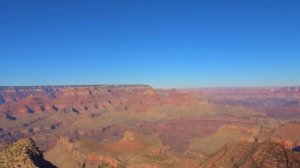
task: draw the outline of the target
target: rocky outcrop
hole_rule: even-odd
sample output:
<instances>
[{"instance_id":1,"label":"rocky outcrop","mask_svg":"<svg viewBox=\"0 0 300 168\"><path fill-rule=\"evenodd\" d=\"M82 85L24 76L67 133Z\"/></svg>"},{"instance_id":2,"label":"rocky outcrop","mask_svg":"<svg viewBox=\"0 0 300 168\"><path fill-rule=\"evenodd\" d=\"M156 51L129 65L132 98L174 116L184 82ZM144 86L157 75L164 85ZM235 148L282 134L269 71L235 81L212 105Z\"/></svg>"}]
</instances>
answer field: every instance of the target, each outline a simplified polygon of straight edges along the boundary
<instances>
[{"instance_id":1,"label":"rocky outcrop","mask_svg":"<svg viewBox=\"0 0 300 168\"><path fill-rule=\"evenodd\" d=\"M41 167L50 168L54 168L56 167L49 162L45 160L44 159L43 155L39 150L37 146L33 140L29 139L20 139L20 140L9 146L3 151L0 154L0 167L3 168L20 168L18 167L25 168L32 168Z\"/></svg>"},{"instance_id":2,"label":"rocky outcrop","mask_svg":"<svg viewBox=\"0 0 300 168\"><path fill-rule=\"evenodd\" d=\"M249 142L237 143L228 144L220 151L207 161L202 167L205 168L236 167L243 168L250 168L254 167L265 168L278 168L276 167L285 168L298 168L300 165L300 157L299 153L293 151L289 148L282 142L277 142L268 140L261 143L253 143Z\"/></svg>"},{"instance_id":3,"label":"rocky outcrop","mask_svg":"<svg viewBox=\"0 0 300 168\"><path fill-rule=\"evenodd\" d=\"M299 146L300 144L300 125L296 124L283 124L273 132L272 133L272 139L273 139L280 142L280 141L284 139L285 143L288 144L289 147L293 147L291 146L295 145Z\"/></svg>"}]
</instances>

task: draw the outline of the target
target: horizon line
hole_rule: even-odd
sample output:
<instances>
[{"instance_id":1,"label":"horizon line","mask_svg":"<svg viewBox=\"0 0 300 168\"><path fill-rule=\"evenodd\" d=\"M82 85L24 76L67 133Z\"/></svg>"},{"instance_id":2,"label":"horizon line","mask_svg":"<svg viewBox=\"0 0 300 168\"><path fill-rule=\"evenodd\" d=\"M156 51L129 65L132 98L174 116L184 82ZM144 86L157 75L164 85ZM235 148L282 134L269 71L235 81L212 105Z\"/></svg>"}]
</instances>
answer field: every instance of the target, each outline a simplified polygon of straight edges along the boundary
<instances>
[{"instance_id":1,"label":"horizon line","mask_svg":"<svg viewBox=\"0 0 300 168\"><path fill-rule=\"evenodd\" d=\"M121 86L146 86L151 87L155 89L176 89L181 90L188 89L186 90L205 89L220 89L243 88L286 88L300 87L300 85L283 85L263 86L196 86L176 87L156 87L152 85L148 84L46 84L44 85L0 85L0 88L18 87L22 88L23 87L25 88L36 87L78 87L98 86L104 86L102 87L108 86L112 87Z\"/></svg>"}]
</instances>

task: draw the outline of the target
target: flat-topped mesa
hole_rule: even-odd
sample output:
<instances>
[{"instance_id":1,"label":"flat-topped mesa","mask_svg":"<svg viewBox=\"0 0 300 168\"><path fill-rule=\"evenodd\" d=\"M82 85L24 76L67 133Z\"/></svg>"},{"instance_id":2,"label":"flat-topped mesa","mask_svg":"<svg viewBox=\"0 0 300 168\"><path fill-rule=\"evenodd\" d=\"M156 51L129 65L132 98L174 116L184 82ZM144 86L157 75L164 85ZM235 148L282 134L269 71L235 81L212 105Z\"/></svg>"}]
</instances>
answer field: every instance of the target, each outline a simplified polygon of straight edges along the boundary
<instances>
[{"instance_id":1,"label":"flat-topped mesa","mask_svg":"<svg viewBox=\"0 0 300 168\"><path fill-rule=\"evenodd\" d=\"M16 87L12 86L4 87L0 87L0 105L2 104L9 103L21 100L22 99L29 96L48 96L62 92L73 91L79 93L82 91L93 91L95 90L99 91L116 90L140 90L153 89L151 86L147 85L66 85L62 86L56 85L58 86L18 86Z\"/></svg>"},{"instance_id":2,"label":"flat-topped mesa","mask_svg":"<svg viewBox=\"0 0 300 168\"><path fill-rule=\"evenodd\" d=\"M146 96L152 96L148 93L153 93L154 89L150 86L146 85L76 85L72 86L45 86L11 87L0 87L0 117L6 116L7 117L12 116L16 114L44 112L51 111L59 111L79 113L84 111L97 110L111 106L122 105L122 102L124 107L117 107L120 108L128 108L126 101L132 98Z\"/></svg>"}]
</instances>

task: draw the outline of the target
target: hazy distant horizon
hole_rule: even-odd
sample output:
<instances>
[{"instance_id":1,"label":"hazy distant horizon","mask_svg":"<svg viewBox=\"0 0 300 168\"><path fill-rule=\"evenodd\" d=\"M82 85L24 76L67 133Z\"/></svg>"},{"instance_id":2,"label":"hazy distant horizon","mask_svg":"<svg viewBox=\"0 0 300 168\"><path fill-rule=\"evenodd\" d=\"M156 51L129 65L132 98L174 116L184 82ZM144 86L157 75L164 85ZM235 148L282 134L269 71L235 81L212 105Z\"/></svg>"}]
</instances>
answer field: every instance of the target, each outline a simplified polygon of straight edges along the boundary
<instances>
[{"instance_id":1,"label":"hazy distant horizon","mask_svg":"<svg viewBox=\"0 0 300 168\"><path fill-rule=\"evenodd\" d=\"M12 87L66 87L64 86L69 87L67 86L75 87L80 86L78 87L93 86L135 86L149 86L154 88L155 89L180 89L184 90L185 89L189 90L198 89L223 89L242 88L240 89L246 88L244 89L250 88L248 89L255 88L283 88L290 87L288 88L297 87L295 88L300 87L300 85L294 85L276 86L194 86L188 87L190 86L184 87L157 87L152 85L146 84L61 84L56 85L51 84L53 85L11 85L3 86L5 85L0 85L0 90L1 88Z\"/></svg>"}]
</instances>

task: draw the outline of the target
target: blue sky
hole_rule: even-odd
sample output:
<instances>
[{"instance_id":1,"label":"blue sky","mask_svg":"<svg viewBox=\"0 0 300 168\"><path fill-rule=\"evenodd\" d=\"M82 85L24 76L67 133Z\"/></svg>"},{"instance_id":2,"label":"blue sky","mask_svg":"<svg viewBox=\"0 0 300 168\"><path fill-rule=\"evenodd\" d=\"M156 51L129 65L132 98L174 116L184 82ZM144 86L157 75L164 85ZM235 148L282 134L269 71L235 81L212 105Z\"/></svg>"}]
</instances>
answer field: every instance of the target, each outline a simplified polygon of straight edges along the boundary
<instances>
[{"instance_id":1,"label":"blue sky","mask_svg":"<svg viewBox=\"0 0 300 168\"><path fill-rule=\"evenodd\" d=\"M178 87L255 86L291 86L300 85L300 0L159 0L39 0L35 1L11 0L0 0L0 85L103 84L149 84L159 88Z\"/></svg>"}]
</instances>

